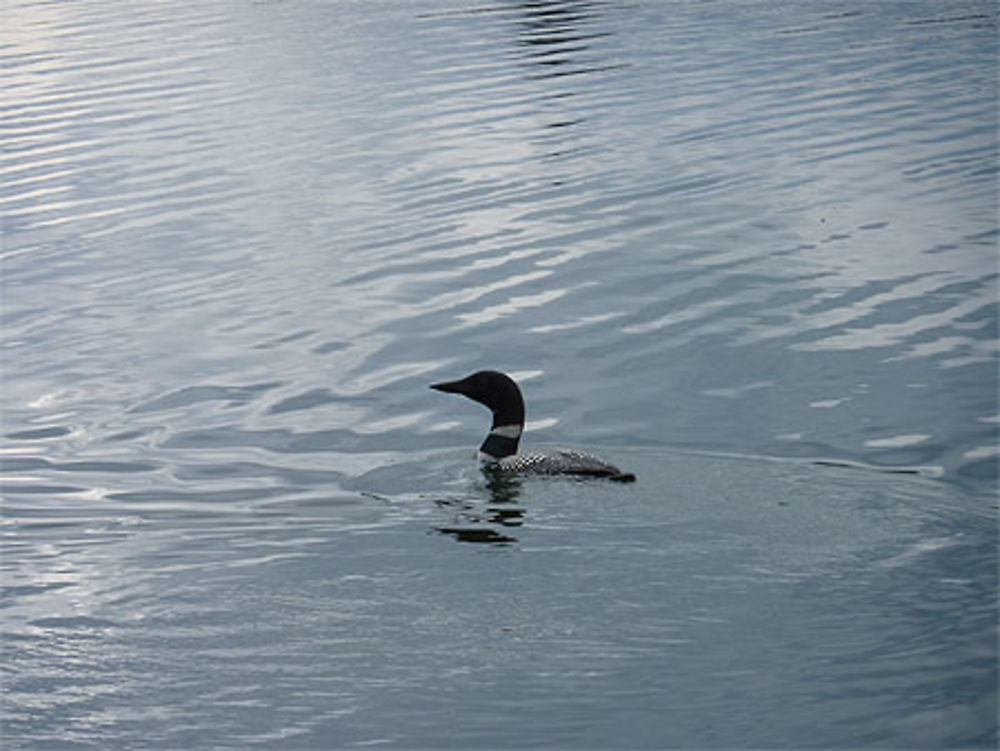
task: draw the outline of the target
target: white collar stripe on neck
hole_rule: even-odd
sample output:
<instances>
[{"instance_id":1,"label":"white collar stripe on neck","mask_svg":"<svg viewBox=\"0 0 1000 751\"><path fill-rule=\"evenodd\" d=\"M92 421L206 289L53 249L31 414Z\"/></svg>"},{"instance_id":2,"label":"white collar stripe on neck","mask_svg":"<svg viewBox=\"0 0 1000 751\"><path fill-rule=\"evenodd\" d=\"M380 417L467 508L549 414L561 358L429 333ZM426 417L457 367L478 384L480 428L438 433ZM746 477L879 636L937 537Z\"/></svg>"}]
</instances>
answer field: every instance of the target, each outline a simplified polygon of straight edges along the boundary
<instances>
[{"instance_id":1,"label":"white collar stripe on neck","mask_svg":"<svg viewBox=\"0 0 1000 751\"><path fill-rule=\"evenodd\" d=\"M511 424L509 425L497 426L490 431L490 435L513 439L519 438L522 432L522 425Z\"/></svg>"}]
</instances>

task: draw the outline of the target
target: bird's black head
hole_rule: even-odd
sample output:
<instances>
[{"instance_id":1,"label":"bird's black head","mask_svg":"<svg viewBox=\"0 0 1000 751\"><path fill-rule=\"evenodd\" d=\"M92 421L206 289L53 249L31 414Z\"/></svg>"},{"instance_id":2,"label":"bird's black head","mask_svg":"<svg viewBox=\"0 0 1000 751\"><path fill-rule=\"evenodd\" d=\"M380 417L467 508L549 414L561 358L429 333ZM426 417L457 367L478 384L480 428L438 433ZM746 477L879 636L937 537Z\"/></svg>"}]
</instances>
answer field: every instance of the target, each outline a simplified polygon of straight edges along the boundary
<instances>
[{"instance_id":1,"label":"bird's black head","mask_svg":"<svg viewBox=\"0 0 1000 751\"><path fill-rule=\"evenodd\" d=\"M444 392L461 394L488 407L493 413L493 427L505 425L522 425L524 420L524 404L520 390L515 382L504 373L486 370L474 373L461 380L434 384L430 388Z\"/></svg>"}]
</instances>

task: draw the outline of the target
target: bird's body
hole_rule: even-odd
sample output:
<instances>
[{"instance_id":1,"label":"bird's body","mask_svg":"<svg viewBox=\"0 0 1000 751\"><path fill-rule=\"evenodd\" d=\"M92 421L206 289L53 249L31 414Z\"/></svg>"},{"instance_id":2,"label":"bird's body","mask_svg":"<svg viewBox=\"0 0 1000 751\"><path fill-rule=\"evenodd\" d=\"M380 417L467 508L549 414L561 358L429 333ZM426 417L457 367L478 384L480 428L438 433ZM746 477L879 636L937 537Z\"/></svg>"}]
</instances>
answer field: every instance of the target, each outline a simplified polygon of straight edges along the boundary
<instances>
[{"instance_id":1,"label":"bird's body","mask_svg":"<svg viewBox=\"0 0 1000 751\"><path fill-rule=\"evenodd\" d=\"M517 451L524 424L524 402L519 388L509 376L496 371L480 371L460 380L433 384L431 388L448 393L461 394L488 407L493 412L493 421L490 431L480 448L481 457L493 468L520 474L567 475L605 478L624 482L635 481L635 475L621 471L618 467L583 452L563 450L548 454L518 455Z\"/></svg>"},{"instance_id":2,"label":"bird's body","mask_svg":"<svg viewBox=\"0 0 1000 751\"><path fill-rule=\"evenodd\" d=\"M598 477L610 477L616 479L625 479L631 477L612 464L584 452L569 450L559 450L549 454L531 454L510 456L495 460L499 468L517 473L532 474L568 474Z\"/></svg>"}]
</instances>

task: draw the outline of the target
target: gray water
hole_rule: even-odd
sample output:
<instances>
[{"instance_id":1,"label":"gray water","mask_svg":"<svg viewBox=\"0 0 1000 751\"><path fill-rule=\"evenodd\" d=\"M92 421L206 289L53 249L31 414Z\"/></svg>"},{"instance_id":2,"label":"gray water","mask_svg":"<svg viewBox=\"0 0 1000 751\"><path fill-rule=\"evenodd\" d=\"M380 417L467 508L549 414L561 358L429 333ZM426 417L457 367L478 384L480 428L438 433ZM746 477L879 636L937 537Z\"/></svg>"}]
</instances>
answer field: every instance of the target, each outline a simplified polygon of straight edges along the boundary
<instances>
[{"instance_id":1,"label":"gray water","mask_svg":"<svg viewBox=\"0 0 1000 751\"><path fill-rule=\"evenodd\" d=\"M2 465L3 748L658 747L994 747L997 740L997 8L994 2L422 2L11 2L3 10ZM426 387L486 367L512 372L527 393L527 448L566 446L594 451L639 475L635 484L483 476L473 456L489 422L481 407Z\"/></svg>"}]
</instances>

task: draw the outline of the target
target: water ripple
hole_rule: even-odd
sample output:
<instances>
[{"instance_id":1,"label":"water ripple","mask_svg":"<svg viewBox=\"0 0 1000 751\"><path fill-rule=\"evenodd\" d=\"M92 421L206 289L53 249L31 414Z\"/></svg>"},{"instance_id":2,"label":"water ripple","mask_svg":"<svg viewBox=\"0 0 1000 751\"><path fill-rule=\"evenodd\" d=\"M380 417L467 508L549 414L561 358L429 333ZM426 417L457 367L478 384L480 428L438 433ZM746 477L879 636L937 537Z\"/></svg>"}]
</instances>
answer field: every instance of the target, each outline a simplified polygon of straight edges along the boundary
<instances>
[{"instance_id":1,"label":"water ripple","mask_svg":"<svg viewBox=\"0 0 1000 751\"><path fill-rule=\"evenodd\" d=\"M995 621L994 491L997 474L997 8L981 0L883 4L593 2L308 4L54 3L25 0L5 8L2 192L2 428L5 654L14 678L5 689L5 737L33 744L194 746L276 744L523 745L525 726L545 745L714 745L731 741L802 745L982 745L994 726L975 701L995 693L995 645L981 637ZM636 487L549 482L490 488L471 459L489 418L473 405L440 399L426 385L485 367L505 368L523 384L530 410L526 443L603 447L640 467ZM442 696L469 722L440 724ZM664 696L682 711L663 729ZM631 616L607 628L609 611Z\"/></svg>"},{"instance_id":2,"label":"water ripple","mask_svg":"<svg viewBox=\"0 0 1000 751\"><path fill-rule=\"evenodd\" d=\"M230 9L143 5L126 17L109 2L71 9L26 2L12 9L2 63L9 95L4 102L4 350L19 372L5 384L5 439L39 487L102 493L146 493L167 474L187 477L197 452L213 452L222 467L331 451L332 473L429 441L467 441L464 423L424 392L433 376L489 366L539 374L525 388L540 439L663 445L877 463L931 461L956 478L987 472L995 428L978 417L995 412L996 314L996 12L979 3L842 9L672 5L638 2L383 8L364 17L346 8L283 9L262 3L236 15ZM149 467L91 483L63 480L76 466ZM898 436L924 436L913 445L884 445Z\"/></svg>"}]
</instances>

